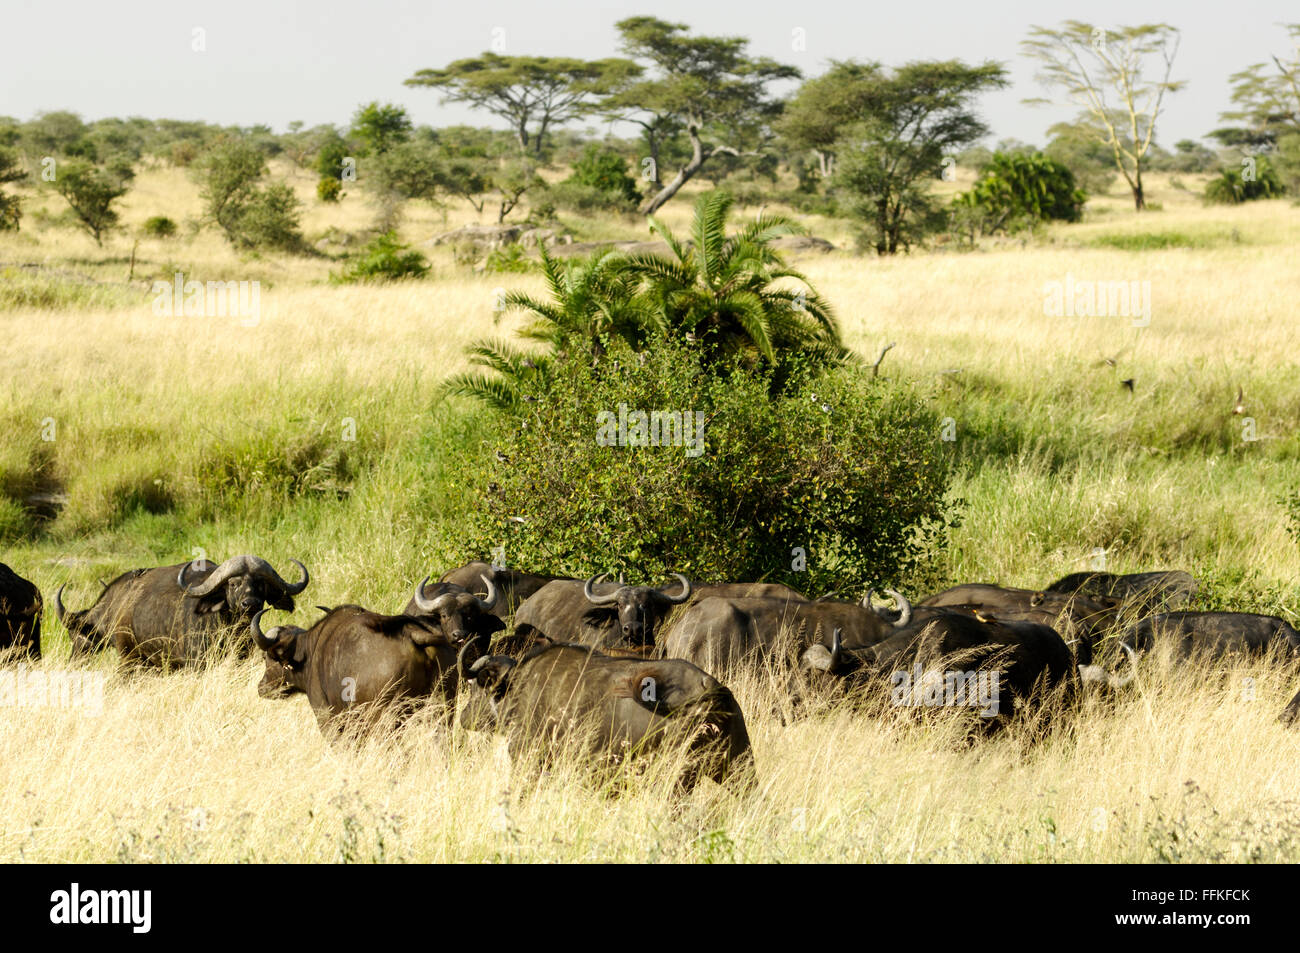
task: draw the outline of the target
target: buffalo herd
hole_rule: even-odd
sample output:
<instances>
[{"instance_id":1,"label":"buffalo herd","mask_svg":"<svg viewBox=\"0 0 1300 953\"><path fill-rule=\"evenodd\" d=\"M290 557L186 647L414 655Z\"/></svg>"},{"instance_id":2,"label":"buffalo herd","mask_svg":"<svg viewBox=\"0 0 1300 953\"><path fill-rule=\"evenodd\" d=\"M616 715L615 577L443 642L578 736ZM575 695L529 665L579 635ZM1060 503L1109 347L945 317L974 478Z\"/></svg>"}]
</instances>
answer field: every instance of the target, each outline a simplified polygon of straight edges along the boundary
<instances>
[{"instance_id":1,"label":"buffalo herd","mask_svg":"<svg viewBox=\"0 0 1300 953\"><path fill-rule=\"evenodd\" d=\"M815 688L907 706L965 706L978 712L983 729L994 730L1050 697L1067 705L1090 691L1120 691L1135 677L1140 655L1162 645L1182 661L1258 654L1300 662L1300 632L1276 616L1186 610L1199 584L1187 572L1075 573L1039 590L970 583L913 602L894 590L870 591L857 603L827 596L814 599L780 583L707 583L676 573L662 586L636 585L603 574L587 579L524 573L477 561L417 584L401 614L386 615L353 604L328 607L309 627L264 624L268 612L292 613L311 576L297 559L298 579L290 583L264 558L241 554L216 565L200 562L128 571L106 584L88 609L69 610L61 586L53 601L75 657L111 647L132 665L171 671L226 654L260 654L266 666L257 692L266 699L304 693L324 733L392 726L429 701L441 701L449 725L456 719L458 690L469 689L458 716L462 727L505 735L512 761L545 768L560 744L574 745L597 766L613 766L671 743L686 754L678 784L689 790L701 777L745 788L756 780L744 715L723 679L754 666L781 673L791 691ZM37 587L0 563L0 651L40 659L43 603ZM1286 724L1300 724L1300 693L1279 717Z\"/></svg>"}]
</instances>

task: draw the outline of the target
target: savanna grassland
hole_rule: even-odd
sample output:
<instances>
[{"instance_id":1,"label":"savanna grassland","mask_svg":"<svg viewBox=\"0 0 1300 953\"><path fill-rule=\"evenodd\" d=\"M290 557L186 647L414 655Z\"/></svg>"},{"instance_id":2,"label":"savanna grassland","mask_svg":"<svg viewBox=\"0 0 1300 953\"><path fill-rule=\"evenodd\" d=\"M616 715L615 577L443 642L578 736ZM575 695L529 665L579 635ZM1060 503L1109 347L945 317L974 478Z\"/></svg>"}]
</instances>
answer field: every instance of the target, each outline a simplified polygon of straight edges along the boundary
<instances>
[{"instance_id":1,"label":"savanna grassland","mask_svg":"<svg viewBox=\"0 0 1300 953\"><path fill-rule=\"evenodd\" d=\"M342 750L323 742L305 701L265 702L254 691L262 663L229 661L169 676L121 673L107 654L88 664L108 675L103 711L7 708L0 719L0 861L554 860L695 861L1300 861L1300 735L1275 723L1300 679L1275 665L1235 663L1191 672L1155 658L1117 701L1093 701L1032 746L1021 732L967 747L949 722L869 717L832 705L794 721L756 676L733 683L751 726L760 790L743 798L707 785L682 801L669 796L672 765L655 765L620 794L594 790L569 766L529 784L512 783L500 740L444 730L430 711L396 737ZM59 199L30 192L23 232L0 234L0 530L5 562L40 585L47 601L44 668L67 668L69 644L51 609L55 590L67 582L69 606L89 604L103 579L129 568L254 551L278 565L301 558L314 575L304 606L350 602L397 612L417 579L453 566L468 497L460 472L486 431L470 404L440 396L439 382L465 366L463 346L490 333L508 333L520 319L493 312L499 288L542 289L537 275L477 273L444 247L422 247L434 267L427 280L374 286L329 284L342 252L375 218L362 193L318 204L310 177L281 169L307 205L302 227L320 254L240 256L211 228L137 243L132 232L150 215L198 219L198 191L182 169L145 167L122 203L124 230L100 246L39 214ZM1197 177L1156 177L1148 198L1162 207L1137 216L1119 192L1090 201L1086 221L962 252L939 247L885 260L855 254L844 222L804 219L839 250L795 262L837 310L847 344L870 360L894 341L879 371L925 396L955 434L961 523L908 594L962 580L1034 586L1103 561L1113 571L1182 567L1204 580L1197 606L1294 615L1300 600L1300 555L1282 499L1300 486L1300 211L1284 200L1206 209ZM155 316L150 283L185 278L260 281L260 321ZM1044 284L1073 279L1151 282L1151 323L1138 328L1126 317L1051 317L1044 310ZM470 210L409 206L400 233L412 245L475 217ZM566 217L578 240L646 236L642 220ZM684 229L691 202L678 198L660 217ZM1240 386L1246 413L1232 413Z\"/></svg>"}]
</instances>

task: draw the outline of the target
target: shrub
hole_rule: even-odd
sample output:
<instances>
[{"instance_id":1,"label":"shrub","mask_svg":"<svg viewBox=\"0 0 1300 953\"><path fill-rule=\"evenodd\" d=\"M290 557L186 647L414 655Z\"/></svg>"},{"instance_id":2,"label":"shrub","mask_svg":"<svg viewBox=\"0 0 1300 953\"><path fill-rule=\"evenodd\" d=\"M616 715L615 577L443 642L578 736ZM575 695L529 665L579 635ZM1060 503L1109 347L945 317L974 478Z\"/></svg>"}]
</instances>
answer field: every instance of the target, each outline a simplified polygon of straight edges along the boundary
<instances>
[{"instance_id":1,"label":"shrub","mask_svg":"<svg viewBox=\"0 0 1300 953\"><path fill-rule=\"evenodd\" d=\"M429 270L429 264L423 255L400 242L393 231L389 231L379 236L363 247L357 260L341 275L330 279L336 283L378 282L417 278L423 278Z\"/></svg>"},{"instance_id":2,"label":"shrub","mask_svg":"<svg viewBox=\"0 0 1300 953\"><path fill-rule=\"evenodd\" d=\"M484 270L489 273L527 273L536 269L537 263L530 259L522 245L515 243L492 250L487 256L484 266Z\"/></svg>"},{"instance_id":3,"label":"shrub","mask_svg":"<svg viewBox=\"0 0 1300 953\"><path fill-rule=\"evenodd\" d=\"M1238 204L1248 201L1280 197L1285 191L1281 180L1267 157L1255 157L1253 173L1248 176L1249 168L1226 168L1206 185L1204 200L1206 204Z\"/></svg>"},{"instance_id":4,"label":"shrub","mask_svg":"<svg viewBox=\"0 0 1300 953\"><path fill-rule=\"evenodd\" d=\"M230 242L238 247L251 248L267 246L291 250L301 247L302 237L299 231L300 204L290 188L281 182L262 188L259 184L266 171L266 155L251 142L236 139L219 142L194 163L195 173L201 184L201 194L208 219L221 227Z\"/></svg>"},{"instance_id":5,"label":"shrub","mask_svg":"<svg viewBox=\"0 0 1300 953\"><path fill-rule=\"evenodd\" d=\"M317 183L316 192L318 200L327 203L337 203L342 195L342 184L340 179L334 176L322 176Z\"/></svg>"},{"instance_id":6,"label":"shrub","mask_svg":"<svg viewBox=\"0 0 1300 953\"><path fill-rule=\"evenodd\" d=\"M623 201L635 203L639 198L636 182L628 173L626 159L614 151L591 142L584 150L581 156L574 165L572 173L567 181L597 189Z\"/></svg>"},{"instance_id":7,"label":"shrub","mask_svg":"<svg viewBox=\"0 0 1300 953\"><path fill-rule=\"evenodd\" d=\"M175 236L177 229L176 223L171 219L165 216L150 216L141 227L141 231L145 236L153 238L169 238Z\"/></svg>"},{"instance_id":8,"label":"shrub","mask_svg":"<svg viewBox=\"0 0 1300 953\"><path fill-rule=\"evenodd\" d=\"M97 167L84 160L73 158L59 161L56 166L56 176L49 186L61 195L69 205L78 224L88 232L99 246L102 239L118 223L118 215L112 204L126 193L132 174L129 166Z\"/></svg>"},{"instance_id":9,"label":"shrub","mask_svg":"<svg viewBox=\"0 0 1300 953\"><path fill-rule=\"evenodd\" d=\"M529 415L509 424L504 417L465 472L466 488L475 499L468 533L457 542L466 558L501 545L517 564L578 574L617 570L647 581L678 570L715 580L773 579L817 593L843 582L895 582L916 567L948 520L943 501L950 473L937 419L914 397L855 368L805 366L799 384L774 401L766 374L737 367L722 375L708 368L694 345L665 341L641 353L615 341L599 360L576 348L524 382ZM680 445L618 445L612 419L621 412L681 412L693 429L680 431ZM806 571L800 571L798 548L806 554ZM633 416L627 443L637 440ZM693 426L705 421L700 439Z\"/></svg>"},{"instance_id":10,"label":"shrub","mask_svg":"<svg viewBox=\"0 0 1300 953\"><path fill-rule=\"evenodd\" d=\"M1040 153L1000 152L993 155L972 189L955 197L953 201L954 212L965 227L989 234L1029 228L1040 222L1052 220L1075 222L1080 220L1087 195L1076 186L1074 175L1067 166Z\"/></svg>"}]
</instances>

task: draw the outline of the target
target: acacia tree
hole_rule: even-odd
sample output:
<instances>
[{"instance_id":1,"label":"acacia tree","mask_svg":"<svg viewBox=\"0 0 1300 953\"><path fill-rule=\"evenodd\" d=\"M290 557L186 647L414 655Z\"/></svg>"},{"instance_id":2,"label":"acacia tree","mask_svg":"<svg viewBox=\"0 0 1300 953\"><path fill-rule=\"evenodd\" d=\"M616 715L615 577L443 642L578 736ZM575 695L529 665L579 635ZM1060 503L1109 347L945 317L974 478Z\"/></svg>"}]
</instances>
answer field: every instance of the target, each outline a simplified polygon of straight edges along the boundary
<instances>
[{"instance_id":1,"label":"acacia tree","mask_svg":"<svg viewBox=\"0 0 1300 953\"><path fill-rule=\"evenodd\" d=\"M865 227L865 237L881 256L907 248L928 231L942 226L944 217L938 210L929 189L929 182L940 175L947 159L987 134L988 129L973 112L972 100L978 93L1007 85L1005 68L994 62L971 66L955 60L910 63L891 71L875 63L840 71L846 82L853 83L854 113L846 113L833 149L837 158L832 184Z\"/></svg>"},{"instance_id":2,"label":"acacia tree","mask_svg":"<svg viewBox=\"0 0 1300 953\"><path fill-rule=\"evenodd\" d=\"M787 103L781 116L774 125L775 131L794 147L812 152L817 162L817 169L823 179L828 179L834 171L835 147L846 125L864 118L873 108L873 93L878 88L879 64L848 61L833 61L826 74L806 81Z\"/></svg>"},{"instance_id":3,"label":"acacia tree","mask_svg":"<svg viewBox=\"0 0 1300 953\"><path fill-rule=\"evenodd\" d=\"M353 118L351 133L363 142L373 154L380 155L410 139L412 124L405 108L394 104L382 104L376 101L358 108Z\"/></svg>"},{"instance_id":4,"label":"acacia tree","mask_svg":"<svg viewBox=\"0 0 1300 953\"><path fill-rule=\"evenodd\" d=\"M1035 26L1021 46L1025 54L1043 64L1037 78L1045 85L1063 89L1071 103L1083 107L1082 125L1111 152L1115 165L1129 185L1137 211L1146 208L1142 179L1166 93L1178 92L1186 83L1170 79L1180 40L1180 31L1166 24L1149 24L1104 30L1073 19L1055 30ZM1033 98L1026 103L1041 104L1048 101ZM1158 79L1150 78L1153 66Z\"/></svg>"},{"instance_id":5,"label":"acacia tree","mask_svg":"<svg viewBox=\"0 0 1300 953\"><path fill-rule=\"evenodd\" d=\"M54 179L49 183L50 187L65 199L79 223L93 238L97 245L102 245L103 236L117 225L119 217L112 205L126 193L128 184L133 177L133 172L129 165L118 163L106 168L98 167L83 159L61 159L56 165Z\"/></svg>"},{"instance_id":6,"label":"acacia tree","mask_svg":"<svg viewBox=\"0 0 1300 953\"><path fill-rule=\"evenodd\" d=\"M23 169L16 153L8 149L0 148L0 186L23 181L26 177L26 173ZM18 197L0 191L0 230L18 230L21 215L21 207Z\"/></svg>"},{"instance_id":7,"label":"acacia tree","mask_svg":"<svg viewBox=\"0 0 1300 953\"><path fill-rule=\"evenodd\" d=\"M1230 77L1233 87L1231 98L1235 108L1221 114L1221 119L1238 124L1215 130L1210 135L1224 145L1241 147L1255 151L1278 152L1279 164L1288 178L1300 184L1300 23L1284 26L1297 49L1295 57L1288 60L1272 55L1272 67L1262 63L1252 65Z\"/></svg>"},{"instance_id":8,"label":"acacia tree","mask_svg":"<svg viewBox=\"0 0 1300 953\"><path fill-rule=\"evenodd\" d=\"M604 105L640 113L643 130L668 130L679 126L689 140L691 154L672 179L650 199L643 212L652 214L670 199L712 158L719 155L757 155L754 145L761 139L769 122L780 112L781 104L767 90L773 80L799 78L799 70L770 59L746 56L747 39L736 37L688 36L688 27L644 15L620 20L616 25L623 37L623 51L646 64L648 77L625 83Z\"/></svg>"},{"instance_id":9,"label":"acacia tree","mask_svg":"<svg viewBox=\"0 0 1300 953\"><path fill-rule=\"evenodd\" d=\"M616 58L588 61L573 58L506 56L487 51L481 56L454 61L443 69L422 69L405 81L405 85L438 88L446 92L443 102L463 102L505 119L514 131L520 151L542 157L548 129L587 114L595 109L601 96L609 93L638 70L630 60Z\"/></svg>"}]
</instances>

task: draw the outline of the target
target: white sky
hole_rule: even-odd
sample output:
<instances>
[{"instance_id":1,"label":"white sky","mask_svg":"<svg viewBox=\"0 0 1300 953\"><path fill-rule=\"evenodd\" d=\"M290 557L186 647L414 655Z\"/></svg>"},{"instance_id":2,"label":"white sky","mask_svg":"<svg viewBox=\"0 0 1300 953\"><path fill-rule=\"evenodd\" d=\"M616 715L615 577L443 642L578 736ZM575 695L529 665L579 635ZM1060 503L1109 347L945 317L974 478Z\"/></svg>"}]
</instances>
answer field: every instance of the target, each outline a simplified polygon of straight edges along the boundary
<instances>
[{"instance_id":1,"label":"white sky","mask_svg":"<svg viewBox=\"0 0 1300 953\"><path fill-rule=\"evenodd\" d=\"M821 73L829 59L872 59L895 65L913 59L999 60L1011 67L1012 88L983 96L980 109L996 140L1010 136L1042 145L1048 125L1073 116L1073 110L1023 106L1022 98L1044 95L1018 45L1032 24L1052 26L1073 17L1101 26L1167 21L1184 32L1174 77L1188 80L1187 88L1169 99L1159 138L1167 146L1182 138L1200 138L1219 124L1218 115L1228 104L1227 76L1247 65L1290 50L1281 23L1300 21L1297 0L1235 0L1229 4L1115 0L1063 3L1053 0L1006 0L995 5L947 0L859 0L813 3L767 0L713 6L679 0L586 2L581 0L447 2L443 0L31 0L0 0L0 114L27 119L42 110L70 109L90 120L107 116L192 119L236 125L268 124L281 132L291 120L346 125L357 105L374 100L403 104L417 123L439 126L462 122L487 125L490 118L461 107L440 105L437 91L402 86L416 70L484 52L500 36L507 54L567 55L593 59L618 54L614 21L638 13L686 23L699 33L748 36L751 50L800 67L806 76ZM792 49L795 28L804 30L806 50ZM205 51L192 50L195 29L204 30Z\"/></svg>"}]
</instances>

